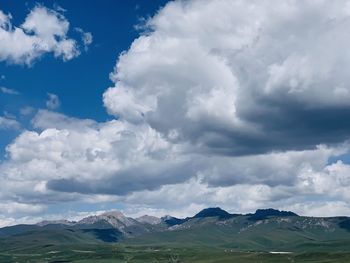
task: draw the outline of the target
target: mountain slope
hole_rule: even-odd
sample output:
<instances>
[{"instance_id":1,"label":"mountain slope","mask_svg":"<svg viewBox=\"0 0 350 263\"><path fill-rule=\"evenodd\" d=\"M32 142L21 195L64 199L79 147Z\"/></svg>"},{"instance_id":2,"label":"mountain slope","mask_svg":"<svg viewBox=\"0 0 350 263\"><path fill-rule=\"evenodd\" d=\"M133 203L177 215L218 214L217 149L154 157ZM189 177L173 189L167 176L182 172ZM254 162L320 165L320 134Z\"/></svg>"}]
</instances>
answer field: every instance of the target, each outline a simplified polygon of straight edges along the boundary
<instances>
[{"instance_id":1,"label":"mountain slope","mask_svg":"<svg viewBox=\"0 0 350 263\"><path fill-rule=\"evenodd\" d=\"M124 240L129 244L145 245L147 244L156 246L163 245L179 246L218 247L237 250L278 251L301 251L308 248L316 248L319 250L349 250L350 238L350 234L348 230L341 227L342 218L317 218L297 217L295 216L287 218L283 217L271 217L262 220L252 221L249 216L239 216L228 220L221 221L214 218L191 219L184 223L171 228L171 231L166 231L147 234L132 239Z\"/></svg>"},{"instance_id":2,"label":"mountain slope","mask_svg":"<svg viewBox=\"0 0 350 263\"><path fill-rule=\"evenodd\" d=\"M204 209L195 215L193 218L200 218L213 217L217 217L221 219L228 219L238 215L231 214L224 210L218 207L214 208L210 208Z\"/></svg>"},{"instance_id":3,"label":"mountain slope","mask_svg":"<svg viewBox=\"0 0 350 263\"><path fill-rule=\"evenodd\" d=\"M181 219L167 216L160 219L155 217L145 216L135 219L127 217L119 212L112 212L87 217L77 222L57 221L46 222L35 225L19 225L0 229L0 251L21 248L32 248L36 246L68 244L93 244L113 242L121 242L128 244L150 246L162 246L166 245L178 247L214 247L242 251L246 250L265 251L300 251L311 250L334 251L350 251L350 218L345 217L320 218L299 216L292 212L269 209L258 210L253 214L241 215L231 214L219 208L209 208L201 211L192 217Z\"/></svg>"}]
</instances>

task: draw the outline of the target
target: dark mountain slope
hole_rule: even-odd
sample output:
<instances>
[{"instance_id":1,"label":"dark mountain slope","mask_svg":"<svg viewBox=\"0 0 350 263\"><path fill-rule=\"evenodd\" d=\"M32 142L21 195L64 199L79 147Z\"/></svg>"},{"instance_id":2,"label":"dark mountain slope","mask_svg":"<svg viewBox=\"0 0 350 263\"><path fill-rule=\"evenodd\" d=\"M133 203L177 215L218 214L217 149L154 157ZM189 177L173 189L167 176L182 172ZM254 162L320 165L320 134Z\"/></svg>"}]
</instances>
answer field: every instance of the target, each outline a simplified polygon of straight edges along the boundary
<instances>
[{"instance_id":1,"label":"dark mountain slope","mask_svg":"<svg viewBox=\"0 0 350 263\"><path fill-rule=\"evenodd\" d=\"M248 214L250 220L261 220L265 219L269 217L283 217L294 216L298 216L298 215L292 212L288 211L281 211L270 208L268 209L259 209L253 214Z\"/></svg>"},{"instance_id":2,"label":"dark mountain slope","mask_svg":"<svg viewBox=\"0 0 350 263\"><path fill-rule=\"evenodd\" d=\"M214 208L210 208L204 209L198 213L193 217L191 218L200 218L213 217L217 217L221 219L228 219L239 215L234 214L231 214L224 210L218 207Z\"/></svg>"}]
</instances>

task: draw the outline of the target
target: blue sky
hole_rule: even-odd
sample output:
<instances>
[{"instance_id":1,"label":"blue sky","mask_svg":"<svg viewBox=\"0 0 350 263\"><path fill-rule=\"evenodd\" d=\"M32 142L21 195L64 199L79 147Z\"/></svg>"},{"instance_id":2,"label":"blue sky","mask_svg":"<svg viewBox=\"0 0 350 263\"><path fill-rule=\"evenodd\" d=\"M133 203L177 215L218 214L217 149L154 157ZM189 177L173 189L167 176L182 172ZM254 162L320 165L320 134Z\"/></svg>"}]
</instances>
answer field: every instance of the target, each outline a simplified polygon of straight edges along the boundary
<instances>
[{"instance_id":1,"label":"blue sky","mask_svg":"<svg viewBox=\"0 0 350 263\"><path fill-rule=\"evenodd\" d=\"M0 211L0 226L21 223L31 223L46 219L76 219L89 213L118 209L131 216L146 214L157 215L189 216L206 207L219 206L233 213L252 212L256 209L271 207L314 216L350 215L350 144L350 91L348 70L350 63L349 42L350 10L346 1L328 2L317 1L295 2L215 0L135 1L4 1L0 6Z\"/></svg>"}]
</instances>

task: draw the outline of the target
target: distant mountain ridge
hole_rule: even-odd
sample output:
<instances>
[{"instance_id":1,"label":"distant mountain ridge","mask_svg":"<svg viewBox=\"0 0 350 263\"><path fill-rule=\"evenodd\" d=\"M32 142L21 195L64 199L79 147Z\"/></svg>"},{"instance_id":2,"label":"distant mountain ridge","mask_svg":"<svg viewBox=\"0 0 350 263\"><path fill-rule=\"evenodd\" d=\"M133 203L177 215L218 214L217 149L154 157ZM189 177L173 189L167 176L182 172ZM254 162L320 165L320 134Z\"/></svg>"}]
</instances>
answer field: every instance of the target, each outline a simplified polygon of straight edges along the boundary
<instances>
[{"instance_id":1,"label":"distant mountain ridge","mask_svg":"<svg viewBox=\"0 0 350 263\"><path fill-rule=\"evenodd\" d=\"M91 232L95 229L99 232L113 229L113 241L116 241L125 238L138 236L143 234L178 229L183 225L187 227L195 220L204 220L207 218L217 218L214 220L222 221L241 216L246 216L248 220L260 220L272 217L299 216L297 214L287 211L281 211L269 208L270 209L259 209L253 214L231 214L224 210L218 207L214 207L203 209L192 217L178 218L168 215L160 218L152 216L146 215L136 218L127 217L121 211L111 211L96 215L87 216L76 222L63 219L59 220L45 220L33 225L17 225L8 227L0 228L0 237L10 236L14 234L22 234L31 231L36 231L44 229L63 229L70 228L76 230L81 230L87 232ZM118 236L114 237L116 235L114 230L117 230Z\"/></svg>"},{"instance_id":2,"label":"distant mountain ridge","mask_svg":"<svg viewBox=\"0 0 350 263\"><path fill-rule=\"evenodd\" d=\"M36 225L40 226L44 226L52 224L56 224L69 225L73 225L77 222L73 221L63 220L45 220L43 221L42 221L36 224Z\"/></svg>"},{"instance_id":3,"label":"distant mountain ridge","mask_svg":"<svg viewBox=\"0 0 350 263\"><path fill-rule=\"evenodd\" d=\"M180 245L217 246L241 250L258 250L281 249L280 251L297 250L306 246L311 247L315 246L324 248L330 244L339 244L333 245L336 249L348 239L350 245L350 217L337 217L321 218L300 216L290 211L282 211L274 209L258 209L255 213L245 214L232 214L218 207L205 208L192 217L180 218L165 216L160 218L147 215L136 218L128 217L118 211L114 211L88 216L76 222L64 220L43 221L33 225L22 225L0 228L0 245L9 247L24 244L33 245L32 239L39 245L45 244L76 243L123 242L136 244L149 245L175 244Z\"/></svg>"},{"instance_id":4,"label":"distant mountain ridge","mask_svg":"<svg viewBox=\"0 0 350 263\"><path fill-rule=\"evenodd\" d=\"M247 214L250 215L250 219L255 220L260 220L275 216L276 217L282 217L295 216L299 216L295 213L290 211L281 211L270 208L268 209L259 209L253 214Z\"/></svg>"},{"instance_id":5,"label":"distant mountain ridge","mask_svg":"<svg viewBox=\"0 0 350 263\"><path fill-rule=\"evenodd\" d=\"M211 208L207 208L202 210L192 217L188 217L183 219L170 216L161 217L163 221L170 226L179 225L188 221L191 219L199 218L216 217L221 220L229 219L235 217L240 216L244 216L244 214L231 214L224 210L219 207L215 207ZM289 216L298 216L297 214L290 211L282 211L270 208L267 209L259 209L253 214L245 214L250 217L249 218L258 220L259 219L263 219L269 217L278 216L282 217Z\"/></svg>"},{"instance_id":6,"label":"distant mountain ridge","mask_svg":"<svg viewBox=\"0 0 350 263\"><path fill-rule=\"evenodd\" d=\"M126 217L122 212L118 211L112 211L103 213L99 215L94 215L88 216L76 222L74 221L69 221L64 219L60 220L45 220L37 223L36 225L40 226L44 226L52 224L73 225L92 225L103 222L108 224L113 227L118 228L123 228L139 224L137 223L155 225L165 223L171 226L181 224L191 219L198 218L216 217L222 220L227 219L234 217L240 216L244 216L245 214L233 214L227 212L219 207L212 207L203 209L192 217L181 218L177 218L169 215L159 218L154 216L146 215L141 216L137 218ZM288 216L299 216L291 211L282 211L270 208L266 209L259 209L253 214L246 214L248 216L253 219L263 219L269 217L277 216L281 217Z\"/></svg>"},{"instance_id":7,"label":"distant mountain ridge","mask_svg":"<svg viewBox=\"0 0 350 263\"><path fill-rule=\"evenodd\" d=\"M135 220L141 223L146 223L152 225L156 225L161 223L162 222L161 218L156 217L154 216L144 215L142 216L135 219Z\"/></svg>"}]
</instances>

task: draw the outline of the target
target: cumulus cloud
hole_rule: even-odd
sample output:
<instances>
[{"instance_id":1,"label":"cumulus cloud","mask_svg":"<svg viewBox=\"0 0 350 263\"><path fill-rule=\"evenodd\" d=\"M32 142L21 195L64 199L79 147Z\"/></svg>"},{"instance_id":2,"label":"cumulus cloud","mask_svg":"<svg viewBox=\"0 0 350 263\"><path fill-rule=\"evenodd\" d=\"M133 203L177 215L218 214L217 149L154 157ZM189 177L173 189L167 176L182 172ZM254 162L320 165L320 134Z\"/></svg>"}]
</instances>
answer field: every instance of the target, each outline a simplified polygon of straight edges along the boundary
<instances>
[{"instance_id":1,"label":"cumulus cloud","mask_svg":"<svg viewBox=\"0 0 350 263\"><path fill-rule=\"evenodd\" d=\"M6 186L0 197L14 201L47 204L54 202L79 200L104 202L115 196L114 201L127 204L126 211L132 214L141 213L142 207L150 209L159 213L164 211L164 206L169 207L169 212L178 210L177 215L188 213L187 204L192 204L193 211L201 207L219 205L231 211L250 212L256 208L268 206L281 207L295 203L303 204L307 196L321 196L342 200L350 200L346 190L350 185L347 171L349 166L340 162L328 164L329 157L345 153L349 147L345 144L335 148L320 146L314 150L292 151L239 157L217 156L189 152L186 145L172 144L149 126L125 122L116 120L104 123L75 119L56 113L45 111L39 111L32 124L41 131L26 131L7 147L7 153L9 160L0 166L3 182Z\"/></svg>"},{"instance_id":2,"label":"cumulus cloud","mask_svg":"<svg viewBox=\"0 0 350 263\"><path fill-rule=\"evenodd\" d=\"M167 212L180 217L184 217L195 214L202 208L209 207L219 206L233 213L249 213L261 208L267 208L272 207L284 210L290 210L302 215L315 216L330 216L349 215L350 209L348 203L348 198L344 199L332 193L334 189L340 186L336 183L329 188L325 180L321 188L328 189L321 194L318 190L306 191L299 184L306 183L301 179L296 185L286 186L271 186L264 184L239 184L228 186L219 186L211 187L197 179L192 179L180 184L162 186L160 189L153 191L142 191L133 193L120 200L127 205L125 212L133 214L141 214L148 210L157 215L163 215ZM324 178L330 177L329 173L323 173ZM348 193L343 187L342 194Z\"/></svg>"},{"instance_id":3,"label":"cumulus cloud","mask_svg":"<svg viewBox=\"0 0 350 263\"><path fill-rule=\"evenodd\" d=\"M349 211L350 164L340 161L331 163L330 159L349 152L349 123L343 120L350 118L349 77L346 70L349 66L349 54L345 51L350 40L347 33L350 21L350 5L345 1L330 2L322 1L287 2L265 1L194 0L170 2L146 23L144 33L132 43L131 48L121 54L110 77L114 84L103 93L103 101L107 110L115 119L101 123L91 120L82 120L41 109L32 121L34 131L25 131L6 148L7 158L0 166L0 173L5 189L0 195L0 199L20 203L47 204L64 201L99 202L111 200L127 205L126 212L137 215L143 209L159 214L167 211L186 216L206 206L221 206L232 212L250 212L257 208L270 207L294 210L301 213L320 215L319 207L329 208L329 215ZM60 103L53 103L47 108L55 109Z\"/></svg>"},{"instance_id":4,"label":"cumulus cloud","mask_svg":"<svg viewBox=\"0 0 350 263\"><path fill-rule=\"evenodd\" d=\"M90 128L97 128L98 124L96 121L88 119L80 119L67 116L59 113L41 109L37 113L32 120L33 127L39 129L43 130L51 128L61 129L79 130L81 131Z\"/></svg>"},{"instance_id":5,"label":"cumulus cloud","mask_svg":"<svg viewBox=\"0 0 350 263\"><path fill-rule=\"evenodd\" d=\"M12 24L12 14L6 14L0 10L0 61L6 61L10 63L21 64L25 64L29 65L46 53L52 53L56 57L60 57L65 61L72 59L80 54L77 41L68 37L69 23L67 19L60 12L38 5L31 10L21 25L17 26Z\"/></svg>"},{"instance_id":6,"label":"cumulus cloud","mask_svg":"<svg viewBox=\"0 0 350 263\"><path fill-rule=\"evenodd\" d=\"M288 2L253 1L248 3L239 1L179 1L171 2L146 24L147 32L133 42L131 48L120 56L111 77L116 85L104 93L104 103L109 113L129 121L144 121L166 136L176 135L177 140L188 141L204 150L230 155L240 155L262 153L275 150L306 149L322 143L341 142L348 138L349 124L341 120L348 118L350 113L348 77L346 70L349 59L342 51L350 40L347 33L349 18L348 6L345 1L330 3L324 1ZM221 17L207 20L219 13Z\"/></svg>"},{"instance_id":7,"label":"cumulus cloud","mask_svg":"<svg viewBox=\"0 0 350 263\"><path fill-rule=\"evenodd\" d=\"M189 172L181 174L185 169L186 157L174 155L171 149L176 147L167 142L157 133L146 125L142 127L116 120L105 123L98 124L88 120L77 122L72 118L65 117L61 115L42 111L35 117L34 126L38 128L45 127L41 132L25 131L11 144L7 148L8 161L1 165L1 173L4 184L9 186L2 194L9 196L27 196L29 201L47 195L46 201L52 200L48 197L52 195L54 200L55 192L97 193L125 194L135 190L152 189L156 188L163 184L182 181L184 177L188 178L191 174ZM46 128L46 125L50 124L47 120L51 115L57 128ZM61 187L66 183L65 187Z\"/></svg>"}]
</instances>

